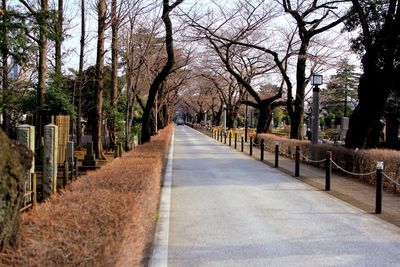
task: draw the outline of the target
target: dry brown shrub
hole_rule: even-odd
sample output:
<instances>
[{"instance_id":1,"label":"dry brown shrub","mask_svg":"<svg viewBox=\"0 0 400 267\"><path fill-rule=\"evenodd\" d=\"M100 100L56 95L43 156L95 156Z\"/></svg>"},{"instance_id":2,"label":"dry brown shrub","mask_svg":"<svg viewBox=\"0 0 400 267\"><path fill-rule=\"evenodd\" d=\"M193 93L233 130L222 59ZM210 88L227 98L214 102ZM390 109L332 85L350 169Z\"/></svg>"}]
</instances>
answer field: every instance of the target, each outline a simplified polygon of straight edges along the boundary
<instances>
[{"instance_id":1,"label":"dry brown shrub","mask_svg":"<svg viewBox=\"0 0 400 267\"><path fill-rule=\"evenodd\" d=\"M163 130L149 143L139 146L136 151L127 152L122 158L114 160L98 170L90 173L72 184L68 189L50 198L35 209L21 215L21 236L18 247L13 248L0 255L0 265L13 266L136 266L142 265L146 254L146 250L152 239L159 198L162 169L172 131L172 125Z\"/></svg>"},{"instance_id":2,"label":"dry brown shrub","mask_svg":"<svg viewBox=\"0 0 400 267\"><path fill-rule=\"evenodd\" d=\"M324 159L327 151L331 151L333 159L338 165L347 170L354 173L367 173L375 171L377 161L384 161L384 172L393 179L398 179L400 175L400 151L384 149L353 150L345 148L341 146L324 144L313 145L308 141L289 139L271 134L258 134L257 139L263 139L266 145L266 149L272 152L275 147L276 142L278 142L280 146L280 153L285 156L292 158L295 156L295 147L300 146L301 153L307 157L317 160ZM375 184L376 176L374 173L373 175L363 176L353 176L356 178L366 183L373 185ZM385 189L390 191L394 190L393 184L387 179L385 179ZM318 166L323 167L323 163ZM255 138L257 136L251 135ZM400 188L397 188L398 192Z\"/></svg>"}]
</instances>

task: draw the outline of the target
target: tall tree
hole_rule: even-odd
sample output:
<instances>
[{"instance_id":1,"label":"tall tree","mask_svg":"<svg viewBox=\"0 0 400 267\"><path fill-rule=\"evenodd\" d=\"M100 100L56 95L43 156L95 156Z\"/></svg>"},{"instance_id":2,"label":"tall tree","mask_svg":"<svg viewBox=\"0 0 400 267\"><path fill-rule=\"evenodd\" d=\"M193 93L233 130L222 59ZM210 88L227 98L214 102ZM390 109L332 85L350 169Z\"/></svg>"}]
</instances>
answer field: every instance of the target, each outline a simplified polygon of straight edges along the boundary
<instances>
[{"instance_id":1,"label":"tall tree","mask_svg":"<svg viewBox=\"0 0 400 267\"><path fill-rule=\"evenodd\" d=\"M150 87L148 96L142 119L142 132L141 139L142 143L149 142L151 137L150 118L151 114L155 101L158 90L161 88L163 82L168 76L175 62L174 52L173 37L172 23L170 18L170 14L173 9L183 2L183 0L176 0L173 4L169 5L169 0L163 0L162 20L163 20L165 28L165 42L167 53L167 61L161 71L157 75L153 81Z\"/></svg>"},{"instance_id":2,"label":"tall tree","mask_svg":"<svg viewBox=\"0 0 400 267\"><path fill-rule=\"evenodd\" d=\"M106 23L106 0L98 0L97 7L97 18L98 22L97 39L96 71L96 112L94 132L93 137L94 151L97 159L105 159L105 156L103 152L102 138L103 114L103 103L104 81L104 50Z\"/></svg>"},{"instance_id":3,"label":"tall tree","mask_svg":"<svg viewBox=\"0 0 400 267\"><path fill-rule=\"evenodd\" d=\"M141 8L140 6L141 0L122 1L112 0L111 3L111 46L111 73L112 71L111 80L112 84L111 91L110 104L112 112L110 119L111 120L110 127L110 144L113 148L116 141L117 135L116 133L117 131L115 114L116 114L118 98L118 81L119 57L121 53L118 52L119 46L119 37L120 27L126 22L127 18L132 17L136 17L137 13L140 12ZM128 21L129 24L129 18Z\"/></svg>"},{"instance_id":4,"label":"tall tree","mask_svg":"<svg viewBox=\"0 0 400 267\"><path fill-rule=\"evenodd\" d=\"M29 32L29 29L27 29L26 34L33 40L38 44L39 50L38 64L37 99L37 110L35 118L36 122L36 126L37 136L39 139L37 143L38 145L40 143L40 139L43 134L43 129L45 121L45 111L46 88L47 68L47 53L48 47L49 21L48 19L50 16L48 0L39 0L39 8L36 8L28 2L24 0L19 0L27 9L36 22L39 29L39 36L38 38Z\"/></svg>"},{"instance_id":5,"label":"tall tree","mask_svg":"<svg viewBox=\"0 0 400 267\"><path fill-rule=\"evenodd\" d=\"M112 79L111 98L111 108L113 112L116 107L117 102L118 84L118 31L119 18L117 16L117 0L111 0L111 29L112 33L111 48L111 65L112 71L111 69L112 74L111 79ZM110 133L110 144L113 149L116 141L116 124L114 118L112 118Z\"/></svg>"},{"instance_id":6,"label":"tall tree","mask_svg":"<svg viewBox=\"0 0 400 267\"><path fill-rule=\"evenodd\" d=\"M77 102L76 107L77 105L76 128L76 134L77 146L81 146L82 138L82 125L81 121L82 115L82 93L84 78L83 74L84 62L85 47L86 33L86 15L85 0L81 0L81 27L80 46L79 61L79 65L77 81L76 87L77 91Z\"/></svg>"},{"instance_id":7,"label":"tall tree","mask_svg":"<svg viewBox=\"0 0 400 267\"><path fill-rule=\"evenodd\" d=\"M352 31L360 27L361 31L358 37L353 42L353 48L363 54L362 59L363 74L361 75L358 90L359 103L350 117L349 128L346 137L346 147L353 148L376 147L379 143L379 125L387 99L391 91L397 91L400 87L396 80L400 73L399 61L400 35L400 2L397 0L362 1L352 0L353 5L352 14L354 14L347 23L348 30Z\"/></svg>"}]
</instances>

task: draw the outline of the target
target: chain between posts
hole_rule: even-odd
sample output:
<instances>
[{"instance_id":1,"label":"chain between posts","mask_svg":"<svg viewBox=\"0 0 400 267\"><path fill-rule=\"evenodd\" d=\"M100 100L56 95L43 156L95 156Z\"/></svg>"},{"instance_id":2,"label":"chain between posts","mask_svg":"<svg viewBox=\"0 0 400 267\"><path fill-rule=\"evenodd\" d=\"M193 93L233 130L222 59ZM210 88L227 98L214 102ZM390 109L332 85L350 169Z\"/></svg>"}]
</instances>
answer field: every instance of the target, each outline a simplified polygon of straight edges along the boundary
<instances>
[{"instance_id":1,"label":"chain between posts","mask_svg":"<svg viewBox=\"0 0 400 267\"><path fill-rule=\"evenodd\" d=\"M374 171L367 173L355 173L348 171L341 167L334 161L331 158L331 162L336 166L336 168L350 175L359 176L365 176L372 175L376 173L376 171Z\"/></svg>"},{"instance_id":2,"label":"chain between posts","mask_svg":"<svg viewBox=\"0 0 400 267\"><path fill-rule=\"evenodd\" d=\"M251 138L252 145L256 147L260 145L261 144L256 143L253 138L252 140Z\"/></svg>"},{"instance_id":3,"label":"chain between posts","mask_svg":"<svg viewBox=\"0 0 400 267\"><path fill-rule=\"evenodd\" d=\"M382 173L384 177L390 181L398 186L400 186L400 183L397 181L396 181L390 177L385 173L384 172Z\"/></svg>"},{"instance_id":4,"label":"chain between posts","mask_svg":"<svg viewBox=\"0 0 400 267\"><path fill-rule=\"evenodd\" d=\"M300 152L300 156L304 158L305 160L305 161L313 163L321 163L326 161L326 159L318 160L311 160L311 159L307 157L303 154Z\"/></svg>"}]
</instances>

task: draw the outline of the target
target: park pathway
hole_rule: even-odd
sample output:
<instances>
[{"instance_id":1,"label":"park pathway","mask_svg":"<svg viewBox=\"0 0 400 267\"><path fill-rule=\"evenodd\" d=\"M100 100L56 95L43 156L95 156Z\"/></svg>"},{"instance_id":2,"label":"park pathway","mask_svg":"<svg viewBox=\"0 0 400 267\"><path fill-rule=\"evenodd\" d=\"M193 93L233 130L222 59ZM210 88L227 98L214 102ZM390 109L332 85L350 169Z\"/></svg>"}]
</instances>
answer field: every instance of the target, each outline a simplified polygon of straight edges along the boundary
<instances>
[{"instance_id":1,"label":"park pathway","mask_svg":"<svg viewBox=\"0 0 400 267\"><path fill-rule=\"evenodd\" d=\"M160 223L157 227L154 255L150 262L150 266L339 266L400 266L400 228L382 220L350 205L239 152L237 152L186 126L177 126L175 130L173 146L173 159L167 168L167 177L160 209Z\"/></svg>"}]
</instances>

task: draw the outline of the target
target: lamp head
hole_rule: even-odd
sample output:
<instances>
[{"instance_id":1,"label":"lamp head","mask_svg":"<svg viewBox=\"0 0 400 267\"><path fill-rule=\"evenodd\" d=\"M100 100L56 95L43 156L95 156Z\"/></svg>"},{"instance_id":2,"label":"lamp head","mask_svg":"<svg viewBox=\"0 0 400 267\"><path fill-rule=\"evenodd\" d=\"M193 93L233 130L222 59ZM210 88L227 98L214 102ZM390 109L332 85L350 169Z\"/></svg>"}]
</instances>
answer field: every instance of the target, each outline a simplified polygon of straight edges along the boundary
<instances>
[{"instance_id":1,"label":"lamp head","mask_svg":"<svg viewBox=\"0 0 400 267\"><path fill-rule=\"evenodd\" d=\"M311 77L311 85L316 85L314 86L322 85L323 83L323 76L321 75L313 74Z\"/></svg>"}]
</instances>

